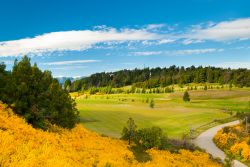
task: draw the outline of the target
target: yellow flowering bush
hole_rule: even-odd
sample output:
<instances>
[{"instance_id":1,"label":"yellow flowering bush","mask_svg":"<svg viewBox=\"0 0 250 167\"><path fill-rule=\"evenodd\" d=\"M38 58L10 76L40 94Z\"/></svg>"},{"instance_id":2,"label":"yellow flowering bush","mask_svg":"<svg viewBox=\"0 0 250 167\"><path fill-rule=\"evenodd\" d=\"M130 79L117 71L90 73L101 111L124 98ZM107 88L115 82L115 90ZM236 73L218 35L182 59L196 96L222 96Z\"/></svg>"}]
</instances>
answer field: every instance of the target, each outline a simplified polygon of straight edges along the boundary
<instances>
[{"instance_id":1,"label":"yellow flowering bush","mask_svg":"<svg viewBox=\"0 0 250 167\"><path fill-rule=\"evenodd\" d=\"M236 125L238 126L227 127L227 130L222 130L218 131L214 138L214 140L218 147L231 153L235 156L240 158L244 161L249 161L250 159L250 147L249 143L250 139L249 135L248 135L244 132L244 128L240 125Z\"/></svg>"},{"instance_id":2,"label":"yellow flowering bush","mask_svg":"<svg viewBox=\"0 0 250 167\"><path fill-rule=\"evenodd\" d=\"M151 149L148 151L152 158L152 161L149 161L141 166L150 167L195 167L193 166L199 167L209 166L210 167L214 167L221 166L216 163L212 161L207 153L203 153L199 151L196 151L192 152L185 150L180 150L179 154L173 153L171 153L167 151L158 150L154 149Z\"/></svg>"},{"instance_id":3,"label":"yellow flowering bush","mask_svg":"<svg viewBox=\"0 0 250 167\"><path fill-rule=\"evenodd\" d=\"M219 131L215 137L215 141L219 144L220 148L224 148L223 149L230 147L230 144L237 140L237 135L233 133L229 132L231 133L223 133L222 129L221 131Z\"/></svg>"},{"instance_id":4,"label":"yellow flowering bush","mask_svg":"<svg viewBox=\"0 0 250 167\"><path fill-rule=\"evenodd\" d=\"M42 166L53 167L96 166L100 167L109 166L119 166L123 167L130 166L135 167L150 166L158 166L156 167L167 166L221 166L210 159L208 154L197 151L193 152L185 150L181 150L180 153L171 153L167 151L161 151L153 149L147 151L153 160L143 163L139 163L135 158L133 154L129 149L127 143L123 141L114 139L107 137L102 137L95 133L87 130L79 124L71 130L62 129L55 126L52 127L50 132L36 129L29 125L21 118L16 115L5 105L0 103L0 166L9 167L21 166L24 167L33 167Z\"/></svg>"}]
</instances>

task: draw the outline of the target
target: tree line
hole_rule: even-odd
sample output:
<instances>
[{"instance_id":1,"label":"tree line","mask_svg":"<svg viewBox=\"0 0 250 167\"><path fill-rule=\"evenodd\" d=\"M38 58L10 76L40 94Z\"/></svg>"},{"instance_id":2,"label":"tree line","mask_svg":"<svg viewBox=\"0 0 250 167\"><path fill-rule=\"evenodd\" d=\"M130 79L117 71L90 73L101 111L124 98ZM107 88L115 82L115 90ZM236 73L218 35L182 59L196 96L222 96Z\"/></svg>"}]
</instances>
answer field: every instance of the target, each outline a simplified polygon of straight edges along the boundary
<instances>
[{"instance_id":1,"label":"tree line","mask_svg":"<svg viewBox=\"0 0 250 167\"><path fill-rule=\"evenodd\" d=\"M191 83L212 83L229 84L233 84L239 87L250 86L250 69L228 69L213 67L203 67L201 66L197 67L193 66L186 68L173 65L168 68L149 68L129 70L122 70L115 72L107 72L97 73L87 77L71 82L66 85L70 91L77 91L90 89L92 87L113 87L117 88L129 85L132 85L139 88L143 88L147 89L159 87L165 87L174 84L179 84L179 85Z\"/></svg>"},{"instance_id":2,"label":"tree line","mask_svg":"<svg viewBox=\"0 0 250 167\"><path fill-rule=\"evenodd\" d=\"M8 105L12 108L15 113L25 118L26 121L31 124L36 128L47 129L51 124L55 124L62 127L67 128L73 128L79 119L78 112L76 108L76 104L74 100L70 97L69 93L63 89L56 79L53 78L50 71L42 71L38 68L36 64L31 65L30 60L26 55L19 62L15 59L14 65L11 71L7 71L4 63L0 63L0 100Z\"/></svg>"}]
</instances>

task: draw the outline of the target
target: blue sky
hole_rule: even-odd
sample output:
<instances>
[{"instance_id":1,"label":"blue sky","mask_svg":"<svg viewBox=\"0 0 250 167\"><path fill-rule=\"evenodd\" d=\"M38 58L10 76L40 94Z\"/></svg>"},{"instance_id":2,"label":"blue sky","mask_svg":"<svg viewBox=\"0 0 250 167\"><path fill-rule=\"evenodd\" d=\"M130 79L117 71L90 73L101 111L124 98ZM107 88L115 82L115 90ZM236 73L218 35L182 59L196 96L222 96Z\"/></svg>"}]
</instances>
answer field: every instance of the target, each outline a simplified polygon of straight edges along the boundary
<instances>
[{"instance_id":1,"label":"blue sky","mask_svg":"<svg viewBox=\"0 0 250 167\"><path fill-rule=\"evenodd\" d=\"M8 69L12 68L14 58L20 59L25 54L30 56L33 62L37 62L38 66L43 69L47 69L51 70L54 76L86 76L96 72L109 71L115 71L121 69L128 69L148 67L167 67L171 65L186 66L196 65L226 67L237 68L241 67L250 68L250 1L246 0L178 0L173 1L163 0L110 0L106 1L102 0L24 0L0 0L0 60L6 63Z\"/></svg>"}]
</instances>

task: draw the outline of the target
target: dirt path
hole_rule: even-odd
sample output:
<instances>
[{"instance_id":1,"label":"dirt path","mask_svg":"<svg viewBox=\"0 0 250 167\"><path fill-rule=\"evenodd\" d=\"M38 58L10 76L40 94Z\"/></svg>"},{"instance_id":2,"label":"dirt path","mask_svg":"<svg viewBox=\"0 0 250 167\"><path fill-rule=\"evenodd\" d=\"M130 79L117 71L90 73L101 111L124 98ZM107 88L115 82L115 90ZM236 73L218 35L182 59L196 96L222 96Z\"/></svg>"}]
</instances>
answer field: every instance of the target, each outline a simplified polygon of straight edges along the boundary
<instances>
[{"instance_id":1,"label":"dirt path","mask_svg":"<svg viewBox=\"0 0 250 167\"><path fill-rule=\"evenodd\" d=\"M201 148L206 150L206 152L210 153L214 158L218 157L223 160L224 160L226 156L225 153L216 146L213 141L213 138L219 130L223 128L223 127L235 125L239 124L239 121L234 121L232 122L231 122L216 126L207 130L199 135L194 141L194 145L195 144ZM247 167L247 166L236 160L234 160L233 163L233 167Z\"/></svg>"}]
</instances>

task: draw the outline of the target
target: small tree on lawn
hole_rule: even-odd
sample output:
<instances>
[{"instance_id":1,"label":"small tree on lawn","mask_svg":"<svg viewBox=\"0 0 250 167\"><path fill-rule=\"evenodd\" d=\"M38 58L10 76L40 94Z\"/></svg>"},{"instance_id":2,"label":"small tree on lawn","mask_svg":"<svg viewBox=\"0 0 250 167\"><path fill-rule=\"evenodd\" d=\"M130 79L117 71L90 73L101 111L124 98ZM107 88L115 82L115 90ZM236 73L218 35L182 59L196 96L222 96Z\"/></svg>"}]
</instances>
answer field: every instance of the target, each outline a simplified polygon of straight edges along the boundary
<instances>
[{"instance_id":1,"label":"small tree on lawn","mask_svg":"<svg viewBox=\"0 0 250 167\"><path fill-rule=\"evenodd\" d=\"M149 106L150 104L150 108L154 108L154 106L155 104L153 99L151 99Z\"/></svg>"},{"instance_id":2,"label":"small tree on lawn","mask_svg":"<svg viewBox=\"0 0 250 167\"><path fill-rule=\"evenodd\" d=\"M183 97L183 101L188 102L186 101L190 101L190 97L188 92L186 91L185 90Z\"/></svg>"},{"instance_id":3,"label":"small tree on lawn","mask_svg":"<svg viewBox=\"0 0 250 167\"><path fill-rule=\"evenodd\" d=\"M124 127L122 133L122 139L127 140L128 140L128 144L130 145L131 141L134 140L135 140L136 132L137 125L136 127L134 120L131 118L129 118L127 122L127 126Z\"/></svg>"},{"instance_id":4,"label":"small tree on lawn","mask_svg":"<svg viewBox=\"0 0 250 167\"><path fill-rule=\"evenodd\" d=\"M229 85L229 89L231 92L232 88L232 82L230 82Z\"/></svg>"}]
</instances>

